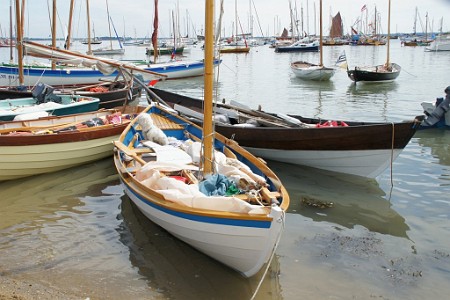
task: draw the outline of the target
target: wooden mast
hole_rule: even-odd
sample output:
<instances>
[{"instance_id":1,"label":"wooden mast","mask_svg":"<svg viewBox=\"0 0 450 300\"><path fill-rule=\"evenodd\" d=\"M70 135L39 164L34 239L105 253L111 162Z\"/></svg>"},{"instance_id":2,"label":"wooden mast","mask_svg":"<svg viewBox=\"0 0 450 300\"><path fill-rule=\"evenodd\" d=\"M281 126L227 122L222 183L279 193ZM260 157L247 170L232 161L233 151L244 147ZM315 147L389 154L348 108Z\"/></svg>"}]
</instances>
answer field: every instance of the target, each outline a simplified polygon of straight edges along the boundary
<instances>
[{"instance_id":1,"label":"wooden mast","mask_svg":"<svg viewBox=\"0 0 450 300\"><path fill-rule=\"evenodd\" d=\"M25 0L22 0L21 13L21 26L22 38L24 35L24 28L25 12Z\"/></svg>"},{"instance_id":2,"label":"wooden mast","mask_svg":"<svg viewBox=\"0 0 450 300\"><path fill-rule=\"evenodd\" d=\"M154 63L158 62L157 61L158 53L158 21L159 23L158 16L158 0L154 0L154 19L153 26L154 28L152 36L153 53L154 59Z\"/></svg>"},{"instance_id":3,"label":"wooden mast","mask_svg":"<svg viewBox=\"0 0 450 300\"><path fill-rule=\"evenodd\" d=\"M387 43L387 54L386 67L389 67L390 63L390 56L389 58L390 52L390 21L391 5L391 1L389 0L388 3L388 26Z\"/></svg>"},{"instance_id":4,"label":"wooden mast","mask_svg":"<svg viewBox=\"0 0 450 300\"><path fill-rule=\"evenodd\" d=\"M204 61L205 63L204 86L205 90L204 103L203 139L204 144L203 171L203 175L206 176L212 173L212 167L213 151L212 147L213 141L212 110L214 77L213 68L214 46L214 0L206 0L205 5L205 57Z\"/></svg>"},{"instance_id":5,"label":"wooden mast","mask_svg":"<svg viewBox=\"0 0 450 300\"><path fill-rule=\"evenodd\" d=\"M69 17L68 32L66 40L65 47L66 50L70 50L71 38L71 34L72 22L73 16L74 0L71 0L70 6Z\"/></svg>"},{"instance_id":6,"label":"wooden mast","mask_svg":"<svg viewBox=\"0 0 450 300\"><path fill-rule=\"evenodd\" d=\"M86 4L87 18L87 23L88 31L87 35L88 41L88 49L87 53L88 55L92 55L91 44L91 38L90 34L91 30L90 25L90 19L89 4L89 0L86 0Z\"/></svg>"},{"instance_id":7,"label":"wooden mast","mask_svg":"<svg viewBox=\"0 0 450 300\"><path fill-rule=\"evenodd\" d=\"M24 83L23 61L23 45L22 30L21 9L20 5L19 0L16 0L15 4L16 8L16 31L17 39L18 61L19 81L19 85L23 85Z\"/></svg>"}]
</instances>

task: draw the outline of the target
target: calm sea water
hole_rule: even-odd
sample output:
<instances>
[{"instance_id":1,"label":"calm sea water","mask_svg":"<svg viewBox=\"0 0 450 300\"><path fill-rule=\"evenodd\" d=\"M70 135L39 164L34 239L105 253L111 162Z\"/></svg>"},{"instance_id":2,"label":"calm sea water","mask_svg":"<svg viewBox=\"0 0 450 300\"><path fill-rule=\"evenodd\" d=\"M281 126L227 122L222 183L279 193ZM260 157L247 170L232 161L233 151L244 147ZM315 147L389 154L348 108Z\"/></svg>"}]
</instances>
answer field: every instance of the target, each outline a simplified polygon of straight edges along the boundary
<instances>
[{"instance_id":1,"label":"calm sea water","mask_svg":"<svg viewBox=\"0 0 450 300\"><path fill-rule=\"evenodd\" d=\"M246 279L174 238L150 222L132 205L120 186L111 158L68 170L9 182L0 183L0 271L2 275L44 284L83 298L100 299L250 299L262 280L255 299L444 299L450 291L450 217L450 131L432 130L418 132L392 166L374 180L350 176L268 161L289 191L292 203L287 215L286 228L267 275L261 280L262 273L250 279ZM249 54L228 54L222 56L217 93L219 99L235 100L254 108L261 105L264 110L331 119L386 121L402 121L423 113L419 103L443 96L445 87L449 85L448 68L450 53L427 53L420 47L401 47L400 41L392 40L390 59L403 67L402 73L395 82L387 84L353 84L343 71L337 72L329 83L306 82L294 77L288 65L293 60L319 61L319 53L290 54L276 53L267 46L253 48ZM350 66L380 64L386 61L386 47L341 46L324 48L324 63L331 66L344 49ZM202 97L202 78L160 82L158 87L197 97ZM126 59L144 59L145 47L126 47ZM197 46L185 58L201 58L204 52ZM9 50L0 49L0 58L8 60Z\"/></svg>"}]
</instances>

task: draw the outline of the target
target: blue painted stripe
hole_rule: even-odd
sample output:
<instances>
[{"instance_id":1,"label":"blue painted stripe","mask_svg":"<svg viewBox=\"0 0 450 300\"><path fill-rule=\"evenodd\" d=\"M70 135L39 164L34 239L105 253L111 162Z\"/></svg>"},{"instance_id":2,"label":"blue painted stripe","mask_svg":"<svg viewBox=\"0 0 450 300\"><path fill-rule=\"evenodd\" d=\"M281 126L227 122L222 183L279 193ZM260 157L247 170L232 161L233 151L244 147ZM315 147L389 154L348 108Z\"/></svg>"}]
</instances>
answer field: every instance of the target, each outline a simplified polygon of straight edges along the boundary
<instances>
[{"instance_id":1,"label":"blue painted stripe","mask_svg":"<svg viewBox=\"0 0 450 300\"><path fill-rule=\"evenodd\" d=\"M122 184L126 185L129 190L143 203L153 208L168 214L174 216L181 218L198 222L214 224L220 224L230 226L244 227L261 228L271 228L271 222L269 221L248 220L225 218L219 218L186 213L172 210L159 205L146 199L140 195L134 190L124 181L121 179Z\"/></svg>"},{"instance_id":2,"label":"blue painted stripe","mask_svg":"<svg viewBox=\"0 0 450 300\"><path fill-rule=\"evenodd\" d=\"M44 68L45 69L29 68L24 68L24 75L29 76L57 77L62 77L60 76L69 77L90 77L94 76L99 77L107 77L97 70L87 69L86 70L80 69L69 69L70 73L66 70L61 70L57 69L55 70ZM0 73L15 75L19 74L18 73L18 68L0 67ZM108 77L117 75L117 70L115 72L108 76Z\"/></svg>"}]
</instances>

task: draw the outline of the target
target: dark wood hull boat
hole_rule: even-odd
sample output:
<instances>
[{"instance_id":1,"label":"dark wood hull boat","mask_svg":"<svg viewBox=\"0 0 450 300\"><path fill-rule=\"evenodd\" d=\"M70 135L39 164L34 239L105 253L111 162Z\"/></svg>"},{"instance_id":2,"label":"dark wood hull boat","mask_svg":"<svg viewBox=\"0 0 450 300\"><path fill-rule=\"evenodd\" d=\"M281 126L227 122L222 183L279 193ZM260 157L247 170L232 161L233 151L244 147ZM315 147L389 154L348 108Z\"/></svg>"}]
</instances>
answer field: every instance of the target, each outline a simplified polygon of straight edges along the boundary
<instances>
[{"instance_id":1,"label":"dark wood hull boat","mask_svg":"<svg viewBox=\"0 0 450 300\"><path fill-rule=\"evenodd\" d=\"M357 82L390 82L396 79L399 75L401 70L400 66L394 63L391 63L389 68L386 68L385 65L380 65L372 67L365 68L361 67L356 67L353 69L347 71L348 76L352 81Z\"/></svg>"},{"instance_id":2,"label":"dark wood hull boat","mask_svg":"<svg viewBox=\"0 0 450 300\"><path fill-rule=\"evenodd\" d=\"M276 161L308 166L331 171L351 174L365 177L374 178L385 170L407 145L420 125L418 118L408 121L395 123L385 122L346 122L336 121L338 125L345 124L349 126L328 126L316 127L323 124L324 120L305 118L300 116L290 115L273 114L257 110L246 109L224 104L217 104L217 112L227 113L230 123L217 122L215 126L217 132L235 140L242 146L257 156ZM150 97L154 99L160 98L173 108L187 115L195 116L198 122L202 116L194 112L200 112L203 104L201 100L158 89L150 89L156 94ZM258 126L250 126L250 123L257 123Z\"/></svg>"},{"instance_id":3,"label":"dark wood hull boat","mask_svg":"<svg viewBox=\"0 0 450 300\"><path fill-rule=\"evenodd\" d=\"M106 108L104 109L112 108L124 105L136 99L141 94L142 88L138 85L134 85L131 89L131 100L128 99L129 89L124 83L119 81L120 82L106 82L98 84L75 88L71 89L67 88L63 88L55 90L55 94L59 93L64 94L72 94L96 98L100 99L99 108ZM32 97L32 92L29 90L25 90L15 87L9 88L0 88L0 100L7 99L12 99Z\"/></svg>"}]
</instances>

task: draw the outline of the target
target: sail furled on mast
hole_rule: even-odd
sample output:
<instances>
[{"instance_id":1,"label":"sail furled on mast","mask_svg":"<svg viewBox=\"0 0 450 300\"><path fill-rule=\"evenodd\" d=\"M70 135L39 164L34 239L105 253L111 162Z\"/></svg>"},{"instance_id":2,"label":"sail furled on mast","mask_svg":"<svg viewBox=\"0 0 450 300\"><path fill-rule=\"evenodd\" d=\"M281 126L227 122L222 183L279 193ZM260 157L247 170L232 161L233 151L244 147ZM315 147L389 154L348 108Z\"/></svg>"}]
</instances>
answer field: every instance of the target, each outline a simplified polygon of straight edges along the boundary
<instances>
[{"instance_id":1,"label":"sail furled on mast","mask_svg":"<svg viewBox=\"0 0 450 300\"><path fill-rule=\"evenodd\" d=\"M152 43L154 50L154 59L156 63L157 52L158 46L158 21L159 23L158 16L158 0L154 0L154 8L155 12L154 13L154 17L153 28L154 28L151 39L152 39Z\"/></svg>"},{"instance_id":2,"label":"sail furled on mast","mask_svg":"<svg viewBox=\"0 0 450 300\"><path fill-rule=\"evenodd\" d=\"M329 36L332 38L341 37L343 36L343 28L342 19L339 11L332 19L332 23L331 25L330 32Z\"/></svg>"}]
</instances>

